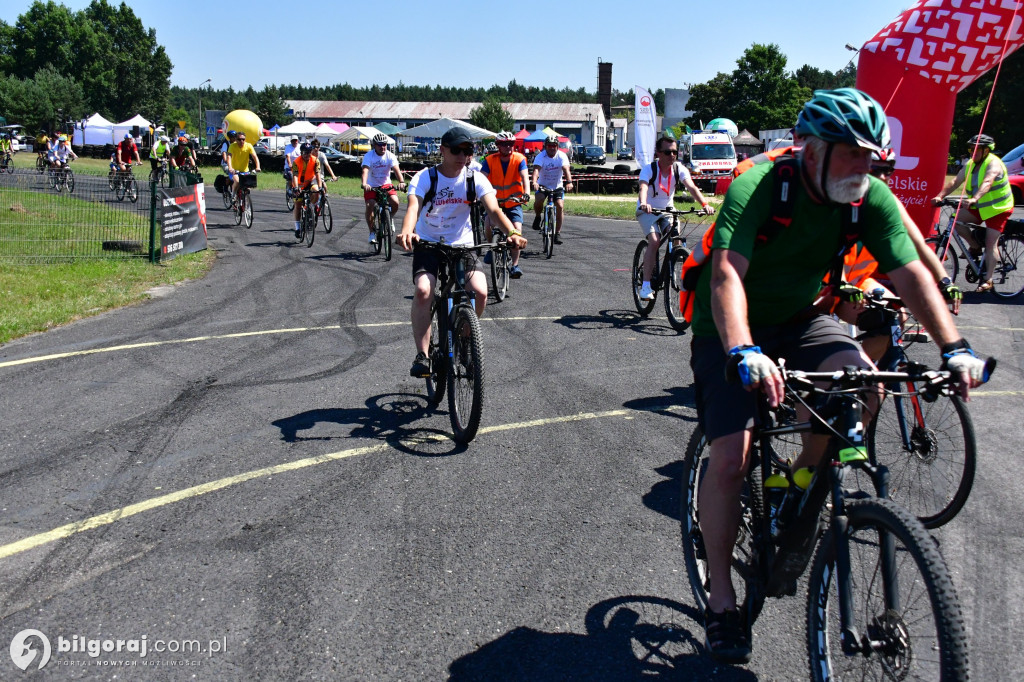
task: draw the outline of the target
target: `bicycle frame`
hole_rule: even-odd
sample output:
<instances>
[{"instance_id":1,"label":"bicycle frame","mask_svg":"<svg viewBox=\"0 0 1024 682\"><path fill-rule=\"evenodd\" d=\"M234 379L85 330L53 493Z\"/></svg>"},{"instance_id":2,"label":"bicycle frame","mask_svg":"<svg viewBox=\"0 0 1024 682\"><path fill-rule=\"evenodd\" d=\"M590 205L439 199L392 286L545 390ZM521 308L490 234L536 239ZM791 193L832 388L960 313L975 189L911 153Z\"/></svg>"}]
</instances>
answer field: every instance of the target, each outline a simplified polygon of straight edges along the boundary
<instances>
[{"instance_id":1,"label":"bicycle frame","mask_svg":"<svg viewBox=\"0 0 1024 682\"><path fill-rule=\"evenodd\" d=\"M964 239L955 228L958 212L954 211L950 215L944 230L936 236L938 240L936 252L941 261L947 250L953 250L949 257L958 257L953 246L954 241L959 248L960 254L976 277L980 278L983 271L985 255L984 250L981 256L976 262L970 254L970 250ZM975 224L964 221L967 226Z\"/></svg>"},{"instance_id":2,"label":"bicycle frame","mask_svg":"<svg viewBox=\"0 0 1024 682\"><path fill-rule=\"evenodd\" d=\"M662 265L658 272L654 273L657 278L657 287L652 281L652 288L660 288L665 282L669 276L669 270L671 266L670 256L676 248L687 248L686 239L679 230L679 216L697 212L695 208L687 211L676 211L653 209L652 213L671 216L671 220L667 228L663 226L663 222L659 219L656 223L659 233L659 243L658 248L659 254L662 246L666 246L666 255L661 260Z\"/></svg>"}]
</instances>

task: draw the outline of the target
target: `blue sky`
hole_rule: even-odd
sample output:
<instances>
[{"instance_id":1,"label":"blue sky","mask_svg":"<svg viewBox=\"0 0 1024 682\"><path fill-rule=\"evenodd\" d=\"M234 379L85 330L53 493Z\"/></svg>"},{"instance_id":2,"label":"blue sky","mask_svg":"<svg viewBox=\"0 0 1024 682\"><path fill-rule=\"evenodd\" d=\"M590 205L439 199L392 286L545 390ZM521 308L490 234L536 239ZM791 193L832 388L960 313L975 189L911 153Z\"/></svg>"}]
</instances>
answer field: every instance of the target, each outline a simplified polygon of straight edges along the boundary
<instances>
[{"instance_id":1,"label":"blue sky","mask_svg":"<svg viewBox=\"0 0 1024 682\"><path fill-rule=\"evenodd\" d=\"M837 71L854 55L843 47L847 42L858 47L914 2L907 0L862 0L857 3L798 0L783 2L737 0L718 3L662 2L640 3L572 0L556 3L520 2L525 10L513 10L516 4L460 0L441 2L398 0L382 3L253 0L235 5L242 8L234 19L226 3L191 0L132 0L129 5L167 50L174 66L171 83L191 88L210 77L212 87L241 89L284 83L323 85L346 82L356 86L394 84L477 86L503 85L513 79L524 85L597 89L597 61L613 62L613 88L624 91L638 85L658 89L705 82L720 71L730 73L745 49L755 42L779 44L791 71L805 64ZM12 25L29 6L28 0L7 0L0 11L0 18ZM88 0L63 0L74 11L89 5ZM316 49L309 49L310 34L319 36ZM226 55L234 66L222 63Z\"/></svg>"}]
</instances>

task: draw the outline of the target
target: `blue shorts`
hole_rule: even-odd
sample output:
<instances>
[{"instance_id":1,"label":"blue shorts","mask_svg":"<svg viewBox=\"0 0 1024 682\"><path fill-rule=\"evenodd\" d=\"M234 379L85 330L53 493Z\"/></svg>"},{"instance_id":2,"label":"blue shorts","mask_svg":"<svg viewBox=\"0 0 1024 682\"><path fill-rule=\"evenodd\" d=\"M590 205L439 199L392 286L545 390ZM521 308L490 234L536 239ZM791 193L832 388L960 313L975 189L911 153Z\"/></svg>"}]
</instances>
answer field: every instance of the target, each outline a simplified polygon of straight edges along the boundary
<instances>
[{"instance_id":1,"label":"blue shorts","mask_svg":"<svg viewBox=\"0 0 1024 682\"><path fill-rule=\"evenodd\" d=\"M523 213L521 204L515 206L501 209L505 216L513 223L521 226L523 222Z\"/></svg>"}]
</instances>

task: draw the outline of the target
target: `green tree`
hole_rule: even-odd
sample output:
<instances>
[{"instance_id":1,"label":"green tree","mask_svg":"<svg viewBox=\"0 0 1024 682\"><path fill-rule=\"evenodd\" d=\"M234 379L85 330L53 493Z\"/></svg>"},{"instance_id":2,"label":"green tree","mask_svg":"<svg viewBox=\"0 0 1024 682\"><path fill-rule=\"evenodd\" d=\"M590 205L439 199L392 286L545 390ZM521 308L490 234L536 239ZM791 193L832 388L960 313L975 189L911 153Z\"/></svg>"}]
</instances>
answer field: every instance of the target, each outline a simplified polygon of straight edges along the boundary
<instances>
[{"instance_id":1,"label":"green tree","mask_svg":"<svg viewBox=\"0 0 1024 682\"><path fill-rule=\"evenodd\" d=\"M700 129L706 123L717 117L727 115L723 112L731 112L733 108L733 90L731 77L727 74L719 72L716 76L706 83L692 85L690 89L690 96L687 107L693 114L684 121L693 129Z\"/></svg>"},{"instance_id":2,"label":"green tree","mask_svg":"<svg viewBox=\"0 0 1024 682\"><path fill-rule=\"evenodd\" d=\"M471 111L469 121L474 125L495 132L512 130L516 120L502 107L502 103L496 99L488 99L481 106L475 108Z\"/></svg>"},{"instance_id":3,"label":"green tree","mask_svg":"<svg viewBox=\"0 0 1024 682\"><path fill-rule=\"evenodd\" d=\"M255 94L253 111L260 117L265 127L269 128L275 125L286 125L292 121L292 117L287 115L285 103L276 87L267 85L261 92Z\"/></svg>"},{"instance_id":4,"label":"green tree","mask_svg":"<svg viewBox=\"0 0 1024 682\"><path fill-rule=\"evenodd\" d=\"M957 95L951 143L951 152L954 157L963 156L968 140L980 131L985 110L988 105L988 115L983 130L997 141L997 151L1004 153L1024 142L1024 119L1020 111L1020 93L1024 91L1024 50L1019 50L1004 59L998 75L998 81L993 92L993 86L996 76L996 68L992 69Z\"/></svg>"},{"instance_id":5,"label":"green tree","mask_svg":"<svg viewBox=\"0 0 1024 682\"><path fill-rule=\"evenodd\" d=\"M23 124L30 130L46 129L51 130L64 129L64 123L81 119L85 113L84 97L81 85L72 78L64 76L48 66L37 71L33 78L20 79L13 75L0 79L0 108L11 121Z\"/></svg>"}]
</instances>

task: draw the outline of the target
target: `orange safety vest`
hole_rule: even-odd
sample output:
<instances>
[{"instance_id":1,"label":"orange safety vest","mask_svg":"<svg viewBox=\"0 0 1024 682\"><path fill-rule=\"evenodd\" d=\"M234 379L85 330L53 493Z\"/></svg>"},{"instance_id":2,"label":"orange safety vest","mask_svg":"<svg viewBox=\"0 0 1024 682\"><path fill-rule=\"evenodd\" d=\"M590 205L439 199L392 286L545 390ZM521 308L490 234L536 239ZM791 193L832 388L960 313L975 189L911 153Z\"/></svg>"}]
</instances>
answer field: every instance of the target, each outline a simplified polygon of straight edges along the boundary
<instances>
[{"instance_id":1,"label":"orange safety vest","mask_svg":"<svg viewBox=\"0 0 1024 682\"><path fill-rule=\"evenodd\" d=\"M298 179L300 186L315 179L318 163L310 156L307 163L300 155L292 164L294 174ZM310 174L305 171L312 171Z\"/></svg>"},{"instance_id":2,"label":"orange safety vest","mask_svg":"<svg viewBox=\"0 0 1024 682\"><path fill-rule=\"evenodd\" d=\"M734 167L733 174L734 179L755 165L766 162L773 162L782 155L794 153L797 148L794 146L788 146L760 153L740 162Z\"/></svg>"},{"instance_id":3,"label":"orange safety vest","mask_svg":"<svg viewBox=\"0 0 1024 682\"><path fill-rule=\"evenodd\" d=\"M496 152L489 155L485 158L488 166L488 179L496 192L496 197L500 205L512 195L526 191L522 184L520 166L527 158L522 154L513 150L507 168L503 169L500 157L500 153Z\"/></svg>"}]
</instances>

